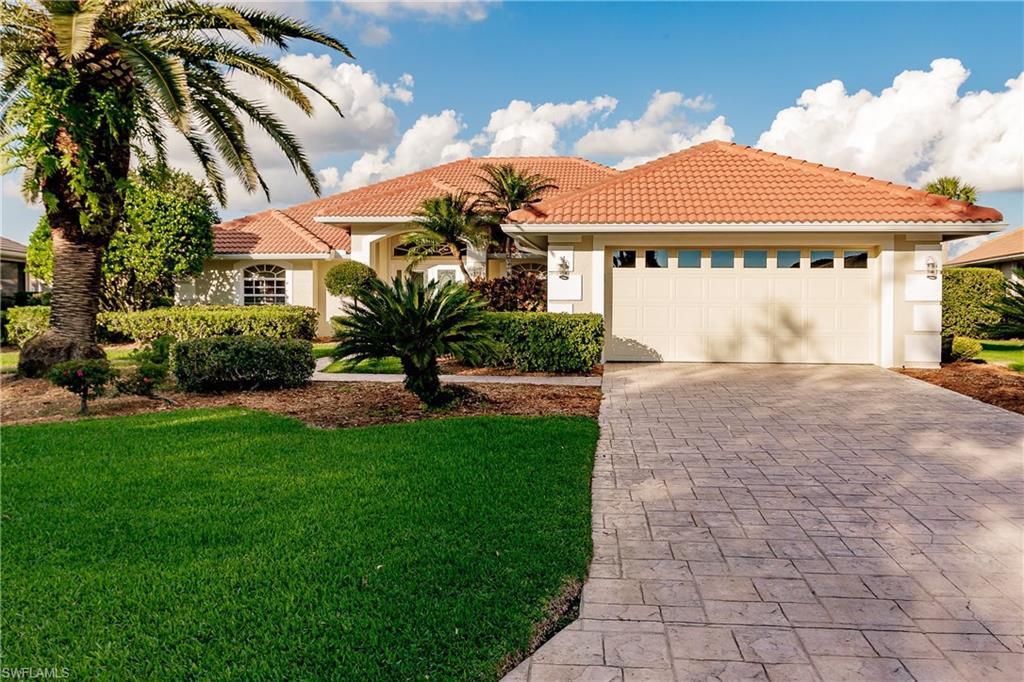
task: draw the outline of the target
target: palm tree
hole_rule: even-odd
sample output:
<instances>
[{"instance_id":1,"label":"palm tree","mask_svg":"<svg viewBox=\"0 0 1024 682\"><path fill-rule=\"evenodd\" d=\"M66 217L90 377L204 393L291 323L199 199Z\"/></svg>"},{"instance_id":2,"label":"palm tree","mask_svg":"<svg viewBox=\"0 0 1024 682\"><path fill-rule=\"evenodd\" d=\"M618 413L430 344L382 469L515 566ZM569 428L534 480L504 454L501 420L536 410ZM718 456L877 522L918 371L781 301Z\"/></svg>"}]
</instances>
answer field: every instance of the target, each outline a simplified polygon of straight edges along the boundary
<instances>
[{"instance_id":1,"label":"palm tree","mask_svg":"<svg viewBox=\"0 0 1024 682\"><path fill-rule=\"evenodd\" d=\"M476 202L466 193L460 192L455 194L450 193L424 200L415 214L416 218L413 223L417 229L408 236L407 244L409 261L414 263L447 250L456 260L466 280L473 279L466 267L462 251L466 245L484 249L490 242L489 228L486 219L476 210Z\"/></svg>"},{"instance_id":2,"label":"palm tree","mask_svg":"<svg viewBox=\"0 0 1024 682\"><path fill-rule=\"evenodd\" d=\"M255 164L242 119L265 132L317 193L320 186L301 146L278 117L260 103L249 99L228 77L235 70L271 85L309 116L314 110L307 91L323 96L316 86L285 70L253 47L270 46L286 50L293 39L306 39L351 56L344 44L302 22L259 9L189 0L0 0L0 129L3 173L17 167L24 168L23 191L29 199L42 201L53 236L54 269L50 329L23 347L18 370L37 377L55 362L77 357L102 357L94 338L101 256L121 218L133 152L145 151L160 165L166 164L166 133L174 129L183 136L200 163L216 199L225 204L225 182L218 156L248 191L270 192Z\"/></svg>"},{"instance_id":3,"label":"palm tree","mask_svg":"<svg viewBox=\"0 0 1024 682\"><path fill-rule=\"evenodd\" d=\"M479 204L492 219L491 229L494 240L503 244L506 257L506 272L510 272L514 240L501 230L501 224L507 220L509 214L523 207L540 201L543 192L558 188L551 178L538 174L529 174L521 171L511 164L492 165L488 164L483 166L484 174L478 177L488 188L480 194Z\"/></svg>"},{"instance_id":4,"label":"palm tree","mask_svg":"<svg viewBox=\"0 0 1024 682\"><path fill-rule=\"evenodd\" d=\"M486 357L494 348L483 302L465 287L455 282L418 284L411 278L399 275L389 284L377 279L368 280L359 307L350 309L348 315L338 319L338 337L340 341L334 353L336 358L346 358L356 362L368 359L398 356L405 374L404 386L429 406L440 406L451 400L452 395L442 389L439 378L438 356L451 354L475 363Z\"/></svg>"},{"instance_id":5,"label":"palm tree","mask_svg":"<svg viewBox=\"0 0 1024 682\"><path fill-rule=\"evenodd\" d=\"M950 176L943 176L925 185L924 190L929 193L944 196L956 200L963 201L969 204L975 204L977 192L974 186L962 183L960 177Z\"/></svg>"}]
</instances>

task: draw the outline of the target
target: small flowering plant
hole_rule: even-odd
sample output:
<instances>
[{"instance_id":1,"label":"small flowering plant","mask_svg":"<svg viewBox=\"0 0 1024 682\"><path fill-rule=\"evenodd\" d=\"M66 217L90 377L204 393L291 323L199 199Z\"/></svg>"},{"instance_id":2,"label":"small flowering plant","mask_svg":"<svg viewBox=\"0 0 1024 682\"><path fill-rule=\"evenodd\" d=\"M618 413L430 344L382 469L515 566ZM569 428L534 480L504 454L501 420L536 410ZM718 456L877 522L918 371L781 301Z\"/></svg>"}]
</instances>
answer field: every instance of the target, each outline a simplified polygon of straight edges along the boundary
<instances>
[{"instance_id":1,"label":"small flowering plant","mask_svg":"<svg viewBox=\"0 0 1024 682\"><path fill-rule=\"evenodd\" d=\"M88 414L88 400L102 394L105 388L111 381L115 374L108 361L104 359L73 360L60 363L54 366L47 377L53 384L79 396L81 401L80 414Z\"/></svg>"}]
</instances>

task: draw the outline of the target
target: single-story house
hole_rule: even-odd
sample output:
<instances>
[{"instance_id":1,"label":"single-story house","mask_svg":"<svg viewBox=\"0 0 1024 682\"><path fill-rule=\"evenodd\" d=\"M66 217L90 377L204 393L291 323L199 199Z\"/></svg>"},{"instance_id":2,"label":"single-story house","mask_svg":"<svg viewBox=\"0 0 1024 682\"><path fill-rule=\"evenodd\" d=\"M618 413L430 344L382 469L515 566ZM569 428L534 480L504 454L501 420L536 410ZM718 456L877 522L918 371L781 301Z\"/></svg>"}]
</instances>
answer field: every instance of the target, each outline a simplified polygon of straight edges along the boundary
<instances>
[{"instance_id":1,"label":"single-story house","mask_svg":"<svg viewBox=\"0 0 1024 682\"><path fill-rule=\"evenodd\" d=\"M865 363L887 366L934 366L940 361L942 241L985 233L1004 228L999 211L933 195L918 190L730 143L708 142L622 172L575 158L467 159L287 209L266 211L217 226L214 258L204 275L179 287L179 302L291 303L314 306L326 320L341 311L340 303L323 290L323 274L339 259L349 258L368 264L385 278L408 268L402 248L415 209L423 199L449 191L478 191L481 164L508 162L552 177L559 187L538 203L514 213L504 230L520 244L524 268L532 262L546 263L549 312L601 312L606 321L606 359L614 361ZM461 279L452 257L437 257L415 267L425 279ZM492 277L503 273L504 256L468 252L472 271Z\"/></svg>"},{"instance_id":2,"label":"single-story house","mask_svg":"<svg viewBox=\"0 0 1024 682\"><path fill-rule=\"evenodd\" d=\"M1007 279L1016 278L1014 270L1018 268L1024 268L1024 226L1014 230L995 235L975 248L947 261L946 267L986 267L1000 270Z\"/></svg>"}]
</instances>

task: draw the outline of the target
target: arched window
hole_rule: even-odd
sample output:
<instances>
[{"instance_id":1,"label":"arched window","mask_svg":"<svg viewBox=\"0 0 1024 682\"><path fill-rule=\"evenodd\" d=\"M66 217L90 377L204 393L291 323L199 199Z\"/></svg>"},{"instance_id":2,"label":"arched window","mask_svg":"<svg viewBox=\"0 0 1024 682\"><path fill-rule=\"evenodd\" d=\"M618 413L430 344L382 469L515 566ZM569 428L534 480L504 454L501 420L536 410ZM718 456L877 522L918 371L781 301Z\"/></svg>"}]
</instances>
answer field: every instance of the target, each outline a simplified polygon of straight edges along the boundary
<instances>
[{"instance_id":1,"label":"arched window","mask_svg":"<svg viewBox=\"0 0 1024 682\"><path fill-rule=\"evenodd\" d=\"M243 305L283 304L287 303L285 268L274 265L256 265L245 268L243 275Z\"/></svg>"}]
</instances>

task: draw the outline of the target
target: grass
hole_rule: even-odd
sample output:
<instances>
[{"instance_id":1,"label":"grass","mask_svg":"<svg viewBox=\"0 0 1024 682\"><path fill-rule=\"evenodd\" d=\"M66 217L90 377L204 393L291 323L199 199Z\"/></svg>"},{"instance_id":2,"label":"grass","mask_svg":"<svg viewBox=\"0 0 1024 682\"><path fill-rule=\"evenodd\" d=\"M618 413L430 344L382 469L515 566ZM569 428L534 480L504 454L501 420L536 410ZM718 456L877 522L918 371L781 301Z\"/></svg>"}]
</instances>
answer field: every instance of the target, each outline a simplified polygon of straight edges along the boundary
<instances>
[{"instance_id":1,"label":"grass","mask_svg":"<svg viewBox=\"0 0 1024 682\"><path fill-rule=\"evenodd\" d=\"M129 355L133 349L123 346L104 346L108 359L115 364L130 364ZM16 350L0 352L0 372L11 372L16 371L20 352ZM315 358L329 357L337 343L330 342L326 343L313 343L313 353Z\"/></svg>"},{"instance_id":2,"label":"grass","mask_svg":"<svg viewBox=\"0 0 1024 682\"><path fill-rule=\"evenodd\" d=\"M357 362L347 359L336 360L325 368L324 372L335 373L389 374L402 374L403 370L400 361L396 356L376 359L369 359Z\"/></svg>"},{"instance_id":3,"label":"grass","mask_svg":"<svg viewBox=\"0 0 1024 682\"><path fill-rule=\"evenodd\" d=\"M1017 371L1024 371L1024 341L1018 340L980 340L983 351L975 358L988 363L1006 364Z\"/></svg>"},{"instance_id":4,"label":"grass","mask_svg":"<svg viewBox=\"0 0 1024 682\"><path fill-rule=\"evenodd\" d=\"M4 531L3 666L67 666L74 677L177 678L494 679L505 656L528 645L532 626L567 580L584 578L591 548L589 483L598 426L585 418L452 418L360 429L323 431L280 416L229 407L3 428Z\"/></svg>"}]
</instances>

